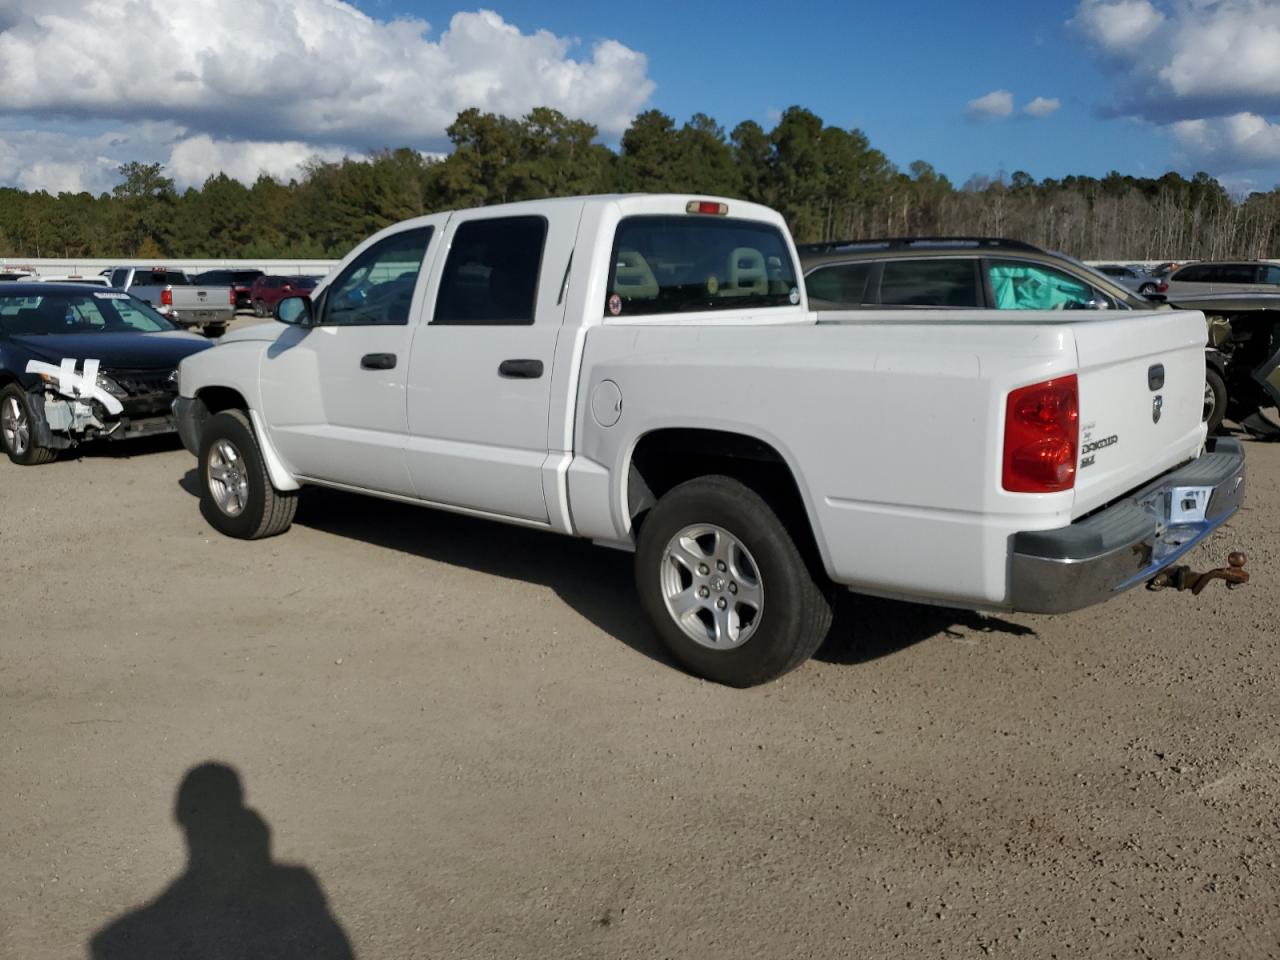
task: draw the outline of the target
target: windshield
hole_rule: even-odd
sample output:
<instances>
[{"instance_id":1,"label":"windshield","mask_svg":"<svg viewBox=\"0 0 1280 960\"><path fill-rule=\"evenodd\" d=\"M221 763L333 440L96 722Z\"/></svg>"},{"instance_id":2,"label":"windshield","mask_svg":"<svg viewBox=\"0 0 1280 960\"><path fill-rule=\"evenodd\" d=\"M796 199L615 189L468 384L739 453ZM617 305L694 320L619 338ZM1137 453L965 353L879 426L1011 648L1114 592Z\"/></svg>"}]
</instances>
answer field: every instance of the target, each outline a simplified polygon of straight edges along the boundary
<instances>
[{"instance_id":1,"label":"windshield","mask_svg":"<svg viewBox=\"0 0 1280 960\"><path fill-rule=\"evenodd\" d=\"M34 335L139 332L145 333L171 331L177 328L145 303L125 293L114 291L87 291L83 292L59 292L24 295L0 294L0 333L8 335Z\"/></svg>"}]
</instances>

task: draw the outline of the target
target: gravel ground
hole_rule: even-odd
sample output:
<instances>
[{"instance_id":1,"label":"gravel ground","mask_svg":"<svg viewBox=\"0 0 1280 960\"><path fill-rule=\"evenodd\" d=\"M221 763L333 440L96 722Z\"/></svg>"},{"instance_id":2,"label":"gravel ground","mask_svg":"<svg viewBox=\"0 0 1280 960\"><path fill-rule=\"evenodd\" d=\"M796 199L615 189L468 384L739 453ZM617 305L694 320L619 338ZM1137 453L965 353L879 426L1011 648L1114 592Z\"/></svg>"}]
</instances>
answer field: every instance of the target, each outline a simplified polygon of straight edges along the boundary
<instances>
[{"instance_id":1,"label":"gravel ground","mask_svg":"<svg viewBox=\"0 0 1280 960\"><path fill-rule=\"evenodd\" d=\"M819 658L777 683L747 692L717 688L676 671L658 650L631 594L629 557L572 540L326 491L305 491L294 529L274 540L246 544L213 534L196 509L191 457L171 442L114 445L37 469L0 462L0 810L0 955L11 958L260 956L389 958L1179 956L1280 957L1280 632L1276 625L1280 541L1280 446L1250 443L1248 508L1189 559L1216 566L1233 547L1248 551L1254 583L1230 594L1218 583L1200 597L1140 591L1074 616L989 616L851 597Z\"/></svg>"}]
</instances>

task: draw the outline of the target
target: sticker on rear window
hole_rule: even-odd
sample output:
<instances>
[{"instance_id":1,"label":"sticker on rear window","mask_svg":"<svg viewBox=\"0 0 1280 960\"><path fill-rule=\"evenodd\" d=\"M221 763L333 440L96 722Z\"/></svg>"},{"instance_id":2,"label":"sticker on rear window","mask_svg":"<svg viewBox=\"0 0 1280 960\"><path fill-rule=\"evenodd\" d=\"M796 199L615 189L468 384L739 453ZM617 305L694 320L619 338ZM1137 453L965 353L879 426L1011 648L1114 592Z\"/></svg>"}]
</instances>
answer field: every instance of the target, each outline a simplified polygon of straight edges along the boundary
<instances>
[{"instance_id":1,"label":"sticker on rear window","mask_svg":"<svg viewBox=\"0 0 1280 960\"><path fill-rule=\"evenodd\" d=\"M112 300L125 300L129 299L129 295L122 292L96 292L92 295L97 299Z\"/></svg>"}]
</instances>

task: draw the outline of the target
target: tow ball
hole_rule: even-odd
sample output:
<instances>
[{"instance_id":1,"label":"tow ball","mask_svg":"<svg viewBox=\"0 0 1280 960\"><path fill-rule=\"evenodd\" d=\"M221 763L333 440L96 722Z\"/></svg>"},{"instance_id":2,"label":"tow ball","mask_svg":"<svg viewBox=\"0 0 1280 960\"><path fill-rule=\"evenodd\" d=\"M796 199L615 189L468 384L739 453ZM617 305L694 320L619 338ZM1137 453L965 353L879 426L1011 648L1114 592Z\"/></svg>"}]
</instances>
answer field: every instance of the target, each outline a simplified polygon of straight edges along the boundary
<instances>
[{"instance_id":1,"label":"tow ball","mask_svg":"<svg viewBox=\"0 0 1280 960\"><path fill-rule=\"evenodd\" d=\"M1244 568L1248 558L1245 553L1237 551L1228 554L1228 567L1214 569L1201 573L1197 573L1187 566L1170 567L1156 575L1148 584L1148 589L1157 590L1171 587L1180 591L1189 590L1195 595L1199 595L1212 580L1219 579L1223 580L1229 589L1249 582L1250 576Z\"/></svg>"}]
</instances>

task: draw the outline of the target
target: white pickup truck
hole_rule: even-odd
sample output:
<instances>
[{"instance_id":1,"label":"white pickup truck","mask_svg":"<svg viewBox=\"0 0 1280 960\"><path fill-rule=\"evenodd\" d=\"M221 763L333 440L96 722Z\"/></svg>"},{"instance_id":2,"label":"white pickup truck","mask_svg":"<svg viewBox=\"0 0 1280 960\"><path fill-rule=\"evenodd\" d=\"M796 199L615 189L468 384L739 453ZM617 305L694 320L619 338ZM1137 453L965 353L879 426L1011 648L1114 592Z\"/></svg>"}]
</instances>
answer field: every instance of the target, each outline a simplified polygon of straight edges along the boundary
<instances>
[{"instance_id":1,"label":"white pickup truck","mask_svg":"<svg viewBox=\"0 0 1280 960\"><path fill-rule=\"evenodd\" d=\"M358 246L308 299L282 300L274 322L233 332L182 363L176 411L184 443L197 457L204 512L227 535L256 539L289 527L300 486L316 483L543 529L635 551L639 599L666 645L692 672L739 687L772 679L808 659L829 630L834 588L977 609L1063 612L1104 600L1154 577L1236 511L1244 495L1243 447L1228 439L1204 447L1205 318L1193 311L810 311L798 273L795 248L779 213L738 200L636 195L549 200L435 214L391 226Z\"/></svg>"}]
</instances>

